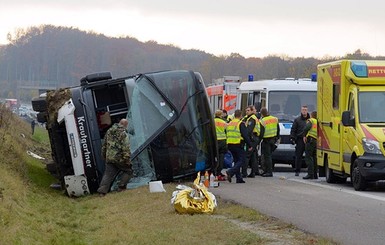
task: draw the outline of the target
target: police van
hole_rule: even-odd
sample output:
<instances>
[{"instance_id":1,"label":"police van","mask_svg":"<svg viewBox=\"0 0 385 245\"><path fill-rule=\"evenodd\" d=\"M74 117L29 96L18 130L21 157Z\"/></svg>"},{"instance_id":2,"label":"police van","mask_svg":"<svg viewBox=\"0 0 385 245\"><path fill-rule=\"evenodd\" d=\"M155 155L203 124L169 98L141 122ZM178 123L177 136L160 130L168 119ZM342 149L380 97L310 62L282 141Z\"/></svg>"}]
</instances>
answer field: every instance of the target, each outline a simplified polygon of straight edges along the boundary
<instances>
[{"instance_id":1,"label":"police van","mask_svg":"<svg viewBox=\"0 0 385 245\"><path fill-rule=\"evenodd\" d=\"M273 164L280 163L291 164L294 169L295 165L295 146L290 143L290 131L295 118L300 115L302 105L307 105L309 112L316 110L317 100L316 101L317 92L317 82L313 79L301 79L287 78L285 79L278 79L254 81L246 81L241 83L238 89L237 102L238 109L244 110L249 105L254 105L258 112L262 107L266 107L271 115L277 117L279 121L280 133L280 139L277 148L272 155Z\"/></svg>"}]
</instances>

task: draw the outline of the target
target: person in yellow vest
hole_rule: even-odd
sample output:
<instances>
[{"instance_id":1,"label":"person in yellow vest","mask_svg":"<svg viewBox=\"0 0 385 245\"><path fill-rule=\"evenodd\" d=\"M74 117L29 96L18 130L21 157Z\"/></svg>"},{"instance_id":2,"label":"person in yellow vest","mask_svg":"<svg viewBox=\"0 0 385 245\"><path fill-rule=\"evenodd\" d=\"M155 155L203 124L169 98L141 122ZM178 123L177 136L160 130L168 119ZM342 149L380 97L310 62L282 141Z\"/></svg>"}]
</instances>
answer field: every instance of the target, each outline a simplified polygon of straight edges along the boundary
<instances>
[{"instance_id":1,"label":"person in yellow vest","mask_svg":"<svg viewBox=\"0 0 385 245\"><path fill-rule=\"evenodd\" d=\"M219 153L218 159L218 163L214 173L218 178L218 179L222 179L224 176L222 173L223 168L224 164L224 156L227 151L227 146L226 133L227 123L223 118L223 114L222 110L218 110L215 112L215 116L214 118L216 131L218 150L218 155Z\"/></svg>"},{"instance_id":2,"label":"person in yellow vest","mask_svg":"<svg viewBox=\"0 0 385 245\"><path fill-rule=\"evenodd\" d=\"M318 179L317 170L316 154L317 140L317 112L313 111L310 116L312 116L308 120L304 129L303 138L303 140L305 144L305 161L307 165L308 169L308 174L302 178L305 179Z\"/></svg>"},{"instance_id":3,"label":"person in yellow vest","mask_svg":"<svg viewBox=\"0 0 385 245\"><path fill-rule=\"evenodd\" d=\"M222 118L228 123L233 119L232 116L228 115L228 114L227 110L224 109L222 110L223 114Z\"/></svg>"},{"instance_id":4,"label":"person in yellow vest","mask_svg":"<svg viewBox=\"0 0 385 245\"><path fill-rule=\"evenodd\" d=\"M247 131L245 123L241 120L242 118L242 111L237 109L234 113L234 118L228 125L226 130L227 142L228 148L232 154L234 159L234 166L226 171L227 179L231 184L233 175L237 176L236 177L236 183L245 183L240 172L240 169L243 164L245 160L245 149L244 151L245 143L248 147L248 150L251 151L252 149L250 140L247 135Z\"/></svg>"},{"instance_id":5,"label":"person in yellow vest","mask_svg":"<svg viewBox=\"0 0 385 245\"><path fill-rule=\"evenodd\" d=\"M254 175L259 175L259 171L257 159L257 145L259 134L260 129L259 126L259 120L256 115L256 111L255 106L251 105L246 108L246 115L243 120L245 121L248 136L252 142L253 150L246 153L246 159L244 164L242 167L242 176L245 177L253 178L256 176ZM251 171L249 175L248 176L247 169L250 165Z\"/></svg>"},{"instance_id":6,"label":"person in yellow vest","mask_svg":"<svg viewBox=\"0 0 385 245\"><path fill-rule=\"evenodd\" d=\"M278 122L277 118L269 114L267 108L263 107L261 110L261 115L262 117L260 121L260 139L262 139L261 149L261 153L264 159L264 172L261 177L273 177L272 168L273 168L272 163L272 152L274 151L276 142L280 136L280 131Z\"/></svg>"}]
</instances>

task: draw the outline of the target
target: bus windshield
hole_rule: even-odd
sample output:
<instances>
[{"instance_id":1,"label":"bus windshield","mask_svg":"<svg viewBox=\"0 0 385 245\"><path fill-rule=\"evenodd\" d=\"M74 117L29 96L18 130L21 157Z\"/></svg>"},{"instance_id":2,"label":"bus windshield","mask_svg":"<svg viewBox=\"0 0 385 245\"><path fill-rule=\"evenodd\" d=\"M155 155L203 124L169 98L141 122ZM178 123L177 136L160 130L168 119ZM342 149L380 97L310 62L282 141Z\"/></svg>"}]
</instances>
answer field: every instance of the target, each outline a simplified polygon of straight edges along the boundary
<instances>
[{"instance_id":1,"label":"bus windshield","mask_svg":"<svg viewBox=\"0 0 385 245\"><path fill-rule=\"evenodd\" d=\"M126 79L127 96L129 100L129 105L127 116L129 123L128 133L130 142L131 156L134 173L141 178L138 182L145 182L154 177L154 169L157 170L157 175L163 176L163 180L175 178L200 171L210 166L216 156L215 132L213 128L213 118L210 111L203 81L195 74L189 71L169 71L148 74Z\"/></svg>"},{"instance_id":2,"label":"bus windshield","mask_svg":"<svg viewBox=\"0 0 385 245\"><path fill-rule=\"evenodd\" d=\"M316 109L316 91L270 91L268 95L268 110L270 114L276 117L282 121L294 121L295 118L299 116L301 110L301 106L307 105L309 113Z\"/></svg>"},{"instance_id":3,"label":"bus windshield","mask_svg":"<svg viewBox=\"0 0 385 245\"><path fill-rule=\"evenodd\" d=\"M129 93L130 103L130 107L126 118L130 121L128 131L130 135L130 146L133 159L142 145L147 141L158 131L166 126L171 121L176 119L175 110L168 101L164 98L160 94L146 77L142 76L136 81L135 86L132 78L125 82L130 83L135 87L127 86L127 88L131 88Z\"/></svg>"}]
</instances>

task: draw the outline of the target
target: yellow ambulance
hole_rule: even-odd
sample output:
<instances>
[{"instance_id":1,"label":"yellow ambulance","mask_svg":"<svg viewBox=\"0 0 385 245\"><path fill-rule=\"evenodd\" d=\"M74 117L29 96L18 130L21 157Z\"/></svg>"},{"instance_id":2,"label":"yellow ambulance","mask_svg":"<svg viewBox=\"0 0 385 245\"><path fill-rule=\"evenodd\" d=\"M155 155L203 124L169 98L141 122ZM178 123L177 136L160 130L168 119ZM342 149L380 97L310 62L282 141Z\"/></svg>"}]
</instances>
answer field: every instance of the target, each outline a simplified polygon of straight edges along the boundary
<instances>
[{"instance_id":1,"label":"yellow ambulance","mask_svg":"<svg viewBox=\"0 0 385 245\"><path fill-rule=\"evenodd\" d=\"M358 191L367 189L369 183L385 179L385 61L373 60L342 60L318 65L317 70L317 106L318 122L317 161L321 176L326 176L327 183L340 182L346 182L347 177L351 178L354 189Z\"/></svg>"}]
</instances>

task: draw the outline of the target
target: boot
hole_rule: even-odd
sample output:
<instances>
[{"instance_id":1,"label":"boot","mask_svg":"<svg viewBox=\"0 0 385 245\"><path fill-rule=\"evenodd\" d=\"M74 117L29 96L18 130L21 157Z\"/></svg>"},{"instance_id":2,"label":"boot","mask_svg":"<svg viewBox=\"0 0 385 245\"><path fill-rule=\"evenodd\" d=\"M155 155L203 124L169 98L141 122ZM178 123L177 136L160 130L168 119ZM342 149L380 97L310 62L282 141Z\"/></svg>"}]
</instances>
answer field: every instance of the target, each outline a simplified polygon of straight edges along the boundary
<instances>
[{"instance_id":1,"label":"boot","mask_svg":"<svg viewBox=\"0 0 385 245\"><path fill-rule=\"evenodd\" d=\"M311 175L307 174L307 175L302 178L305 179L313 179L314 178L313 175Z\"/></svg>"}]
</instances>

